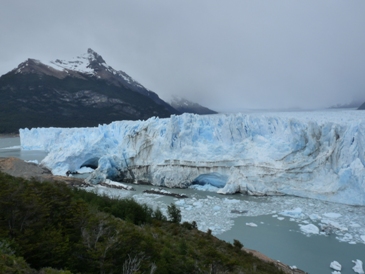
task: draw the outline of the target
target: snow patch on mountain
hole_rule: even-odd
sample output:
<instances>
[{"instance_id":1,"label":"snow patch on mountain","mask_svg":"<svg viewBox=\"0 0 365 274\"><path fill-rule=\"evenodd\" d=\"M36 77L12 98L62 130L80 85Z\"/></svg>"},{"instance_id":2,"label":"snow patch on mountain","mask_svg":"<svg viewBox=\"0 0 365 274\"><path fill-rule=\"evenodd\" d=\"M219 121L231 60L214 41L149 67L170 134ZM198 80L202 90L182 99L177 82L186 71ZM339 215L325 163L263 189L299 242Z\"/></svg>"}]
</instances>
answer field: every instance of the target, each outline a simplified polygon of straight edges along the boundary
<instances>
[{"instance_id":1,"label":"snow patch on mountain","mask_svg":"<svg viewBox=\"0 0 365 274\"><path fill-rule=\"evenodd\" d=\"M50 152L41 163L51 169L54 174L64 175L69 170L76 170L92 159L97 162L97 168L88 180L94 183L103 182L106 178L113 179L147 182L155 185L171 187L189 187L194 181L201 184L215 181L219 193L228 194L238 192L256 195L265 195L286 194L350 204L365 205L365 152L365 124L363 116L355 111L320 111L314 112L258 113L246 115L242 114L202 116L186 114L165 119L152 118L146 121L121 121L93 128L40 128L20 130L20 134L22 149L40 149Z\"/></svg>"}]
</instances>

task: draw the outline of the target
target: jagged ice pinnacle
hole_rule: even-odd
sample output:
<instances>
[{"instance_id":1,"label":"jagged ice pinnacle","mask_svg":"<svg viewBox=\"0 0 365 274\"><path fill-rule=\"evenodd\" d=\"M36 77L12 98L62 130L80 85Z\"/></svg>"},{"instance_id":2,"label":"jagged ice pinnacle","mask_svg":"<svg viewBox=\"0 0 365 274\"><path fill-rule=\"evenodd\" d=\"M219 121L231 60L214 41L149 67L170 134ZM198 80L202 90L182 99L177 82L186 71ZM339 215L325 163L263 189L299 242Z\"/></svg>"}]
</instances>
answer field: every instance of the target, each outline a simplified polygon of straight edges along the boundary
<instances>
[{"instance_id":1,"label":"jagged ice pinnacle","mask_svg":"<svg viewBox=\"0 0 365 274\"><path fill-rule=\"evenodd\" d=\"M94 128L46 128L20 129L21 149L37 149L49 151L48 155L41 164L51 169L54 174L65 175L68 170L74 171L85 165L98 166L88 179L91 183L99 183L107 178L128 181L141 181L160 186L175 187L187 187L193 184L212 184L219 188L218 192L225 194L240 192L255 195L266 195L287 194L349 204L365 205L365 156L364 152L365 138L365 124L362 112L350 111L326 111L322 112L298 112L254 114L240 114L203 116L187 114L164 119L152 118L145 121L120 121Z\"/></svg>"}]
</instances>

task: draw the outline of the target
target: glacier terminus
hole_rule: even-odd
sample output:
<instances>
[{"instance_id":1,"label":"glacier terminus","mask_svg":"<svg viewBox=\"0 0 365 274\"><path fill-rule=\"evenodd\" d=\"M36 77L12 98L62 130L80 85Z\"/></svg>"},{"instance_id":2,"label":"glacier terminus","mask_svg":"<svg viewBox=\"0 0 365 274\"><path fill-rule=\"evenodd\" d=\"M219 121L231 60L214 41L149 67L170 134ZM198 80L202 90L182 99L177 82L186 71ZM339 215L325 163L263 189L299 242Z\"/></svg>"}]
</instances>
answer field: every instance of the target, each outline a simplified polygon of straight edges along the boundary
<instances>
[{"instance_id":1,"label":"glacier terminus","mask_svg":"<svg viewBox=\"0 0 365 274\"><path fill-rule=\"evenodd\" d=\"M51 170L53 174L64 175L69 171L76 171L86 166L95 168L87 179L90 183L97 184L108 179L127 182L140 182L160 186L185 188L193 184L212 185L222 194L245 193L252 195L292 195L354 205L365 205L365 124L363 112L354 110L327 110L304 112L278 112L223 114L201 116L192 114L185 114L162 119L154 117L144 121L118 121L92 128L42 128L20 129L21 150L46 150L48 154L41 164Z\"/></svg>"}]
</instances>

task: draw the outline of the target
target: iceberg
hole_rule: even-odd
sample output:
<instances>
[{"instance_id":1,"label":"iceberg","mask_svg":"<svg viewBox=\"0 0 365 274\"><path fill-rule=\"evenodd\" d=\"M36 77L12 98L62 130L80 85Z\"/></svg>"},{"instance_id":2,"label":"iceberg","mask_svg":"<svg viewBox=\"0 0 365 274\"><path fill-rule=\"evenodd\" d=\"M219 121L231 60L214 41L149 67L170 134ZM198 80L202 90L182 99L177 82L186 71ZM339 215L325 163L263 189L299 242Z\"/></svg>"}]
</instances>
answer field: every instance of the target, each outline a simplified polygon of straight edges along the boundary
<instances>
[{"instance_id":1,"label":"iceberg","mask_svg":"<svg viewBox=\"0 0 365 274\"><path fill-rule=\"evenodd\" d=\"M118 121L92 128L43 128L19 129L22 150L46 150L48 154L41 164L51 170L53 174L61 175L87 167L95 169L87 180L91 183L97 184L107 179L126 182L146 183L158 186L185 188L193 184L204 185L209 184L218 189L218 193L231 194L238 192L253 195L293 195L355 205L365 205L365 123L362 112L350 111L316 111L311 112L296 112L236 114L224 114L204 116L188 114L161 119L153 117L145 121Z\"/></svg>"},{"instance_id":2,"label":"iceberg","mask_svg":"<svg viewBox=\"0 0 365 274\"><path fill-rule=\"evenodd\" d=\"M356 260L351 261L356 265L353 267L353 271L359 274L364 274L363 265L362 261L358 259Z\"/></svg>"},{"instance_id":3,"label":"iceberg","mask_svg":"<svg viewBox=\"0 0 365 274\"><path fill-rule=\"evenodd\" d=\"M301 230L302 231L306 234L319 234L319 228L316 226L312 224L307 224L309 225L299 225Z\"/></svg>"},{"instance_id":4,"label":"iceberg","mask_svg":"<svg viewBox=\"0 0 365 274\"><path fill-rule=\"evenodd\" d=\"M330 263L330 268L335 269L333 270L341 271L342 267L340 263L336 261L334 261Z\"/></svg>"}]
</instances>

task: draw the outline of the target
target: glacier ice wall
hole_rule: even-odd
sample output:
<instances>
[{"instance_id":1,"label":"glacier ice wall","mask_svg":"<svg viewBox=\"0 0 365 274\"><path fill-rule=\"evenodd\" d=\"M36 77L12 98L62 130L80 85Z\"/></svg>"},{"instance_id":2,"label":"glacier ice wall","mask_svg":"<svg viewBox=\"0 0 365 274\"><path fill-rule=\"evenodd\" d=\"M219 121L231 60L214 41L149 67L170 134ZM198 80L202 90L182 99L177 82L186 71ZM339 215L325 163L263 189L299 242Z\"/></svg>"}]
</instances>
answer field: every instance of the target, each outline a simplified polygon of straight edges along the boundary
<instances>
[{"instance_id":1,"label":"glacier ice wall","mask_svg":"<svg viewBox=\"0 0 365 274\"><path fill-rule=\"evenodd\" d=\"M69 170L73 171L90 162L96 162L98 166L89 179L90 182L97 183L108 178L123 180L147 182L156 185L172 187L186 187L203 176L220 178L217 182L221 185L219 192L225 194L238 192L259 195L288 194L350 204L365 205L365 171L364 167L365 123L361 112L351 111L328 112L299 112L252 114L226 114L207 116L188 114L162 119L154 118L144 121L119 121L93 128L46 128L20 129L21 149L36 149L45 150L49 152L41 164L51 169L54 174L63 175Z\"/></svg>"}]
</instances>

